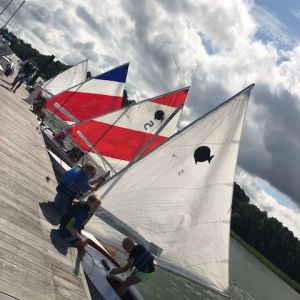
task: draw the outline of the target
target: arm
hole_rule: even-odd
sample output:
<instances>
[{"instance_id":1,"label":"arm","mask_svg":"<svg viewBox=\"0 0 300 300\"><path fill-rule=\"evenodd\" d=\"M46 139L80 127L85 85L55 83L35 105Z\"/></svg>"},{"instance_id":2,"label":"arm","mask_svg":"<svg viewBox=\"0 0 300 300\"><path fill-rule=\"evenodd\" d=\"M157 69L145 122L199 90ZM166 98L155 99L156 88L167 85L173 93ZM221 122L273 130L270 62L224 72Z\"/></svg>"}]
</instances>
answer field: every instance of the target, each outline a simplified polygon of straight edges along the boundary
<instances>
[{"instance_id":1,"label":"arm","mask_svg":"<svg viewBox=\"0 0 300 300\"><path fill-rule=\"evenodd\" d=\"M76 228L72 228L70 231L71 235L75 237L79 240L81 241L83 247L87 244L87 240L84 236L80 235L77 229Z\"/></svg>"},{"instance_id":2,"label":"arm","mask_svg":"<svg viewBox=\"0 0 300 300\"><path fill-rule=\"evenodd\" d=\"M84 219L85 219L83 214L79 213L81 214L76 215L75 218L71 219L71 221L66 225L66 229L68 229L71 235L78 239L82 242L84 243L85 242L85 238L80 234L80 229L83 223Z\"/></svg>"},{"instance_id":3,"label":"arm","mask_svg":"<svg viewBox=\"0 0 300 300\"><path fill-rule=\"evenodd\" d=\"M134 258L130 257L127 264L125 266L118 268L112 269L110 272L111 275L115 275L123 273L127 271L131 268L134 263Z\"/></svg>"},{"instance_id":4,"label":"arm","mask_svg":"<svg viewBox=\"0 0 300 300\"><path fill-rule=\"evenodd\" d=\"M107 172L107 173L100 177L90 182L90 189L93 191L97 190L99 187L103 185L106 179L110 174L110 171Z\"/></svg>"}]
</instances>

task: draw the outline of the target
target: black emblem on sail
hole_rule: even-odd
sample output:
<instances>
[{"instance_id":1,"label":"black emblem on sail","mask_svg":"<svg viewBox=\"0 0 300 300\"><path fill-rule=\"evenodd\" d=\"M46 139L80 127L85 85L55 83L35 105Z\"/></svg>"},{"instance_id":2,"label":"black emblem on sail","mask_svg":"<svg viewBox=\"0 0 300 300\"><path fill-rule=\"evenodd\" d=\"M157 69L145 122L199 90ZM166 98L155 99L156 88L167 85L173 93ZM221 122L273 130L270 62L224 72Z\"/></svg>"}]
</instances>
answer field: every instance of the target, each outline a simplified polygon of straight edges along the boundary
<instances>
[{"instance_id":1,"label":"black emblem on sail","mask_svg":"<svg viewBox=\"0 0 300 300\"><path fill-rule=\"evenodd\" d=\"M208 161L210 163L214 155L211 156L211 151L209 147L205 146L200 146L202 147L199 147L195 150L194 155L195 163L200 162Z\"/></svg>"},{"instance_id":2,"label":"black emblem on sail","mask_svg":"<svg viewBox=\"0 0 300 300\"><path fill-rule=\"evenodd\" d=\"M157 121L158 120L162 121L164 118L165 113L161 110L157 110L154 115L154 117Z\"/></svg>"}]
</instances>

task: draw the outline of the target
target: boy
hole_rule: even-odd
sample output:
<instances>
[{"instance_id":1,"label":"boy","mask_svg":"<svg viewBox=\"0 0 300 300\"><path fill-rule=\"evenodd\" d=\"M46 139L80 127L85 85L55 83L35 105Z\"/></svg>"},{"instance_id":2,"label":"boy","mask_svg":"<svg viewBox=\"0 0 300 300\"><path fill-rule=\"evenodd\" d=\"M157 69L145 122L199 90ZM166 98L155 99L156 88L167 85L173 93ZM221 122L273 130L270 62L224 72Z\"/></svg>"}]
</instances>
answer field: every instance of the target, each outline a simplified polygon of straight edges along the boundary
<instances>
[{"instance_id":1,"label":"boy","mask_svg":"<svg viewBox=\"0 0 300 300\"><path fill-rule=\"evenodd\" d=\"M99 197L93 194L88 197L87 202L80 202L74 203L69 211L61 218L60 223L59 231L62 237L67 241L77 248L78 248L79 252L83 251L87 241L84 236L81 235L81 231L100 205L101 205L101 201Z\"/></svg>"},{"instance_id":2,"label":"boy","mask_svg":"<svg viewBox=\"0 0 300 300\"><path fill-rule=\"evenodd\" d=\"M103 176L95 180L90 184L89 180L93 178L96 174L96 167L92 163L88 162L83 164L82 168L74 167L65 173L61 178L57 187L57 194L54 200L54 204L62 214L65 214L70 208L74 199L83 195L89 191L94 191L100 187L105 181L106 177L109 177L109 172ZM94 183L96 185L90 185Z\"/></svg>"},{"instance_id":3,"label":"boy","mask_svg":"<svg viewBox=\"0 0 300 300\"><path fill-rule=\"evenodd\" d=\"M140 283L140 282L149 280L152 276L155 270L153 262L154 258L150 252L142 245L139 244L134 246L134 242L129 238L124 238L122 245L126 252L129 253L128 263L124 266L120 268L112 269L110 273L111 275L115 275L126 272L130 269L135 268L132 274L127 278L123 284L116 289L119 296L124 295L129 287L136 284Z\"/></svg>"}]
</instances>

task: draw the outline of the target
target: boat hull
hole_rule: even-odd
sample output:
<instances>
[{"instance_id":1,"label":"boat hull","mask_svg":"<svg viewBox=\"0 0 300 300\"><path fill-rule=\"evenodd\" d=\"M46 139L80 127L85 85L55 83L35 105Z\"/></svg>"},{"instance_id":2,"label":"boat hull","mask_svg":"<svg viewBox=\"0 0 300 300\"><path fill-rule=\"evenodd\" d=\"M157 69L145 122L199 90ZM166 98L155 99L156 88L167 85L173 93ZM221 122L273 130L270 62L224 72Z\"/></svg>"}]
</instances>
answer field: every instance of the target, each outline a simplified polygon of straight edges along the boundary
<instances>
[{"instance_id":1,"label":"boat hull","mask_svg":"<svg viewBox=\"0 0 300 300\"><path fill-rule=\"evenodd\" d=\"M90 233L84 232L84 235L89 238L89 244L86 248L86 253L83 258L82 262L84 271L87 278L87 280L93 299L116 300L120 300L121 298L118 296L113 287L120 285L126 278L126 276L122 274L115 276L109 275L109 270L118 267L118 263L110 255L105 249L102 244L95 239ZM127 300L143 300L143 298L135 287L131 287L128 291L122 298L122 299Z\"/></svg>"},{"instance_id":2,"label":"boat hull","mask_svg":"<svg viewBox=\"0 0 300 300\"><path fill-rule=\"evenodd\" d=\"M66 170L68 170L74 166L74 164L70 159L64 150L53 138L53 133L50 129L46 128L42 128L41 131L51 160L53 165L54 170L60 175L64 174Z\"/></svg>"}]
</instances>

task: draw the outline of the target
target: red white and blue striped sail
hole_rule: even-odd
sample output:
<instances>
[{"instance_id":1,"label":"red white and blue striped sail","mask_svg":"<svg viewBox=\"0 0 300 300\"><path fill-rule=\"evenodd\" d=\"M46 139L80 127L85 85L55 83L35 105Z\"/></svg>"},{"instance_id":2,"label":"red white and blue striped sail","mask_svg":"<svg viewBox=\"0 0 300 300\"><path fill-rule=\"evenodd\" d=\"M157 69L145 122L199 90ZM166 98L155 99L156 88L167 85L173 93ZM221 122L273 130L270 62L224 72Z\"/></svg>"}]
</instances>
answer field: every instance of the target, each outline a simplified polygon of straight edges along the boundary
<instances>
[{"instance_id":1,"label":"red white and blue striped sail","mask_svg":"<svg viewBox=\"0 0 300 300\"><path fill-rule=\"evenodd\" d=\"M62 120L69 123L79 122L97 115L102 115L121 108L122 104L122 98L128 71L129 64L127 63L82 83L63 92L49 99L47 102L46 108Z\"/></svg>"},{"instance_id":2,"label":"red white and blue striped sail","mask_svg":"<svg viewBox=\"0 0 300 300\"><path fill-rule=\"evenodd\" d=\"M96 156L93 151L101 155L101 159L116 171L120 170L127 165L153 136L156 132L172 114L176 110L184 105L188 92L189 88L185 88L180 90L175 91L128 106L114 112L87 120L69 128L68 131L73 140L84 150L90 152L91 157L96 161ZM175 132L180 115L178 112L171 120L147 147L143 153L144 154L148 152L163 142ZM100 163L98 158L97 163Z\"/></svg>"}]
</instances>

